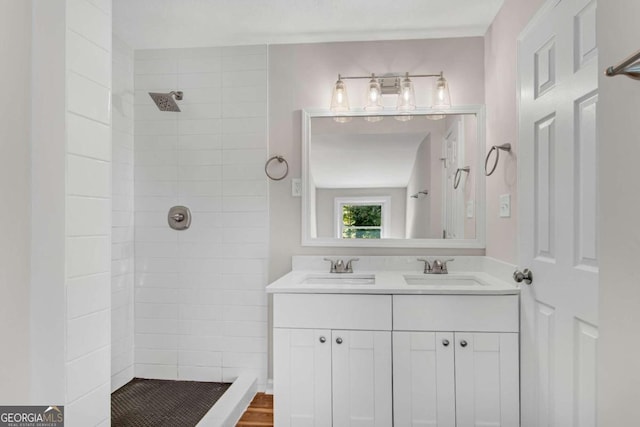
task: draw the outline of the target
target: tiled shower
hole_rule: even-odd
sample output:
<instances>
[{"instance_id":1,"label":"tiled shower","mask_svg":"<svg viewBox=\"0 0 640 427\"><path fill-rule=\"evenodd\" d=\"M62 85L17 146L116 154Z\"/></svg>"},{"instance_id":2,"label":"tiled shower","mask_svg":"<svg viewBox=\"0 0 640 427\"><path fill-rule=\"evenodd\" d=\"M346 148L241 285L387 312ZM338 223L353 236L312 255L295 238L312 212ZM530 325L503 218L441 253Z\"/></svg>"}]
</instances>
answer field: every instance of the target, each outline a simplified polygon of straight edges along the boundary
<instances>
[{"instance_id":1,"label":"tiled shower","mask_svg":"<svg viewBox=\"0 0 640 427\"><path fill-rule=\"evenodd\" d=\"M242 373L255 374L260 389L265 387L267 372L267 301L264 289L267 279L268 233L268 184L263 168L267 153L267 46L149 50L132 51L122 43L114 42L114 151L112 359L113 390L132 377L209 381L231 381ZM160 112L149 96L148 92L167 92L184 91L184 99L178 102L182 112ZM168 209L177 205L187 206L192 212L192 226L186 231L173 231L167 224Z\"/></svg>"}]
</instances>

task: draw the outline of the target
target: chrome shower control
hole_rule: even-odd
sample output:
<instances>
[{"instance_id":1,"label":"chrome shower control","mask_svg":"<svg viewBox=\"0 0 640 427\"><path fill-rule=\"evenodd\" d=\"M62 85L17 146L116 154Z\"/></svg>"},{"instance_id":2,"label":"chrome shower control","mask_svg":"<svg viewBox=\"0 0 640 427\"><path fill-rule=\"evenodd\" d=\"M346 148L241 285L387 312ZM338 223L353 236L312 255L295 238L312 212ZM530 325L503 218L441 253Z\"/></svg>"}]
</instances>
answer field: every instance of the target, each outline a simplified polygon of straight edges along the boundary
<instances>
[{"instance_id":1,"label":"chrome shower control","mask_svg":"<svg viewBox=\"0 0 640 427\"><path fill-rule=\"evenodd\" d=\"M171 228L178 231L185 230L189 228L191 223L191 213L188 207L182 206L174 206L169 210L168 217L168 223Z\"/></svg>"}]
</instances>

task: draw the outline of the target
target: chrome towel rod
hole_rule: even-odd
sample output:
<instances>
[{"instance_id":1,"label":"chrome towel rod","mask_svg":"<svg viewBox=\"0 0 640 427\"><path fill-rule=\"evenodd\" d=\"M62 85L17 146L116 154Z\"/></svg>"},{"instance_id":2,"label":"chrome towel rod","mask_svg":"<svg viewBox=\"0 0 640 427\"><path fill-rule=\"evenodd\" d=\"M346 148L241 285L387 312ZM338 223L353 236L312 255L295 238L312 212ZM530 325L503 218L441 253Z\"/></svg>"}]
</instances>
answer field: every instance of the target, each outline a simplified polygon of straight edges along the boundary
<instances>
[{"instance_id":1,"label":"chrome towel rod","mask_svg":"<svg viewBox=\"0 0 640 427\"><path fill-rule=\"evenodd\" d=\"M607 76L611 77L619 75L624 75L633 79L640 80L640 51L638 51L617 65L608 67L605 72Z\"/></svg>"}]
</instances>

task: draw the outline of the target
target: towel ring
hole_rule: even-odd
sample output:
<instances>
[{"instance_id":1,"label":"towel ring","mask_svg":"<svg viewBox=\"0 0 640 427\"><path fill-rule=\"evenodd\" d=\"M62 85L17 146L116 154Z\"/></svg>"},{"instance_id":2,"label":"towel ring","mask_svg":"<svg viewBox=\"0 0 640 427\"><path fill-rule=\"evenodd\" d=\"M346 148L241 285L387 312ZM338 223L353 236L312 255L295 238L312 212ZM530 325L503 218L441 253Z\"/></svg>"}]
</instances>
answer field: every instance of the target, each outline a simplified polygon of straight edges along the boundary
<instances>
[{"instance_id":1,"label":"towel ring","mask_svg":"<svg viewBox=\"0 0 640 427\"><path fill-rule=\"evenodd\" d=\"M265 172L267 176L271 179L275 181L278 181L283 179L287 176L289 171L289 167L288 163L284 157L277 155L270 158L269 158L265 165ZM284 163L286 167L286 169L283 175L279 177L273 177L268 171L269 164L276 159L279 163Z\"/></svg>"},{"instance_id":2,"label":"towel ring","mask_svg":"<svg viewBox=\"0 0 640 427\"><path fill-rule=\"evenodd\" d=\"M470 166L465 166L465 167L457 169L455 174L454 181L454 189L457 189L460 183L462 172L466 172L468 174L470 171Z\"/></svg>"},{"instance_id":3,"label":"towel ring","mask_svg":"<svg viewBox=\"0 0 640 427\"><path fill-rule=\"evenodd\" d=\"M489 151L486 157L485 162L485 176L491 176L494 172L498 164L500 150L503 150L509 152L511 151L511 144L509 143L497 146L495 144ZM489 172L488 170L488 165L491 154L494 151L496 151L496 157L493 166Z\"/></svg>"}]
</instances>

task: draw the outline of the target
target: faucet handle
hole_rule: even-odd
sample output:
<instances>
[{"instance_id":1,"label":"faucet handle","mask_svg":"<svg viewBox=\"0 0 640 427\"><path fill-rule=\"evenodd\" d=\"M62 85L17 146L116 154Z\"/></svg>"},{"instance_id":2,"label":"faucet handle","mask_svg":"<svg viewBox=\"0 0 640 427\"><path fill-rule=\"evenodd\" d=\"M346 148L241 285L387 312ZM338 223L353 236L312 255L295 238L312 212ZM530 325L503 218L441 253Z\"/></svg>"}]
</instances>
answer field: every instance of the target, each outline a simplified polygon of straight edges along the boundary
<instances>
[{"instance_id":1,"label":"faucet handle","mask_svg":"<svg viewBox=\"0 0 640 427\"><path fill-rule=\"evenodd\" d=\"M454 259L449 259L442 261L442 270L444 273L448 273L447 264L448 262L452 262L456 260Z\"/></svg>"},{"instance_id":2,"label":"faucet handle","mask_svg":"<svg viewBox=\"0 0 640 427\"><path fill-rule=\"evenodd\" d=\"M359 261L359 258L352 258L347 261L345 269L346 269L346 272L351 273L353 272L352 263L355 261Z\"/></svg>"},{"instance_id":3,"label":"faucet handle","mask_svg":"<svg viewBox=\"0 0 640 427\"><path fill-rule=\"evenodd\" d=\"M425 263L424 270L424 274L427 274L431 272L432 270L432 266L427 258L417 258L417 261L423 262Z\"/></svg>"},{"instance_id":4,"label":"faucet handle","mask_svg":"<svg viewBox=\"0 0 640 427\"><path fill-rule=\"evenodd\" d=\"M329 258L325 258L322 260L330 262L330 272L335 272L336 270L336 261Z\"/></svg>"}]
</instances>

